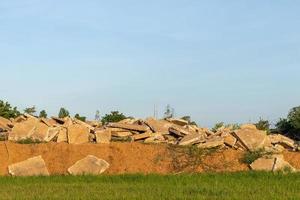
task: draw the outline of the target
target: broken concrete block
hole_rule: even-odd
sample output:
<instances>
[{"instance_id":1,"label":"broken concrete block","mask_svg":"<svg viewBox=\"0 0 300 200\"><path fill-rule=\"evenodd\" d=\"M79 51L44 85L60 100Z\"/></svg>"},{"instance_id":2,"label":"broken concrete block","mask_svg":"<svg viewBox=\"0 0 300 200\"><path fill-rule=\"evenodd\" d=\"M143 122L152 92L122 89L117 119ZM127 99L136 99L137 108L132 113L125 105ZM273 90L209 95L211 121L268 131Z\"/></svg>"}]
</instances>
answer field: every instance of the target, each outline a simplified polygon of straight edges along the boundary
<instances>
[{"instance_id":1,"label":"broken concrete block","mask_svg":"<svg viewBox=\"0 0 300 200\"><path fill-rule=\"evenodd\" d=\"M49 173L44 160L43 161L42 156L38 156L36 157L30 158L24 161L11 165L8 167L9 173L10 174L13 176L49 176Z\"/></svg>"},{"instance_id":2,"label":"broken concrete block","mask_svg":"<svg viewBox=\"0 0 300 200\"><path fill-rule=\"evenodd\" d=\"M240 129L248 129L257 130L257 129L256 125L252 124L244 124L240 126Z\"/></svg>"},{"instance_id":3,"label":"broken concrete block","mask_svg":"<svg viewBox=\"0 0 300 200\"><path fill-rule=\"evenodd\" d=\"M183 146L187 145L191 145L196 144L201 142L205 142L205 138L204 135L196 132L197 133L192 133L183 137L179 143L179 145Z\"/></svg>"},{"instance_id":4,"label":"broken concrete block","mask_svg":"<svg viewBox=\"0 0 300 200\"><path fill-rule=\"evenodd\" d=\"M181 126L185 126L189 124L189 122L185 120L181 119L177 119L171 118L167 120L174 124Z\"/></svg>"},{"instance_id":5,"label":"broken concrete block","mask_svg":"<svg viewBox=\"0 0 300 200\"><path fill-rule=\"evenodd\" d=\"M271 142L267 136L265 131L261 131L256 129L246 128L245 129L241 129L234 131L234 134L239 140L248 150L252 151L263 148L269 146L271 146Z\"/></svg>"},{"instance_id":6,"label":"broken concrete block","mask_svg":"<svg viewBox=\"0 0 300 200\"><path fill-rule=\"evenodd\" d=\"M63 127L60 127L57 139L57 143L66 142L68 142L67 128Z\"/></svg>"},{"instance_id":7,"label":"broken concrete block","mask_svg":"<svg viewBox=\"0 0 300 200\"><path fill-rule=\"evenodd\" d=\"M274 164L275 162L275 158L271 157L269 158L260 158L254 161L250 166L251 169L257 171L273 171Z\"/></svg>"},{"instance_id":8,"label":"broken concrete block","mask_svg":"<svg viewBox=\"0 0 300 200\"><path fill-rule=\"evenodd\" d=\"M179 127L178 127L173 126L169 128L169 132L174 134L180 137L182 137L186 135L188 135L194 132L191 132L183 128Z\"/></svg>"},{"instance_id":9,"label":"broken concrete block","mask_svg":"<svg viewBox=\"0 0 300 200\"><path fill-rule=\"evenodd\" d=\"M169 128L173 125L169 122L164 120L157 120L153 118L148 118L143 122L154 132L158 132L164 134L169 134Z\"/></svg>"},{"instance_id":10,"label":"broken concrete block","mask_svg":"<svg viewBox=\"0 0 300 200\"><path fill-rule=\"evenodd\" d=\"M70 126L69 125L67 129L69 130L67 132L68 136L68 143L71 144L79 144L88 143L89 141L89 129L86 127L78 124L74 124Z\"/></svg>"},{"instance_id":11,"label":"broken concrete block","mask_svg":"<svg viewBox=\"0 0 300 200\"><path fill-rule=\"evenodd\" d=\"M96 156L90 155L83 159L78 161L72 166L68 169L68 172L72 175L99 175L106 171L109 167L110 166L109 163L102 159L97 158Z\"/></svg>"},{"instance_id":12,"label":"broken concrete block","mask_svg":"<svg viewBox=\"0 0 300 200\"><path fill-rule=\"evenodd\" d=\"M237 139L233 136L230 134L225 134L227 135L223 137L224 139L224 143L228 146L233 148L235 145L237 141Z\"/></svg>"},{"instance_id":13,"label":"broken concrete block","mask_svg":"<svg viewBox=\"0 0 300 200\"><path fill-rule=\"evenodd\" d=\"M151 137L152 133L150 132L145 132L147 133L133 135L132 137L136 142L136 140L140 140L145 139Z\"/></svg>"},{"instance_id":14,"label":"broken concrete block","mask_svg":"<svg viewBox=\"0 0 300 200\"><path fill-rule=\"evenodd\" d=\"M221 138L213 138L209 140L208 140L204 143L199 144L198 147L202 149L208 149L213 148L220 147L224 146L224 140Z\"/></svg>"},{"instance_id":15,"label":"broken concrete block","mask_svg":"<svg viewBox=\"0 0 300 200\"><path fill-rule=\"evenodd\" d=\"M107 129L102 129L104 130L98 130L95 132L96 138L97 143L104 144L109 144L111 140L112 134L111 136L111 131Z\"/></svg>"},{"instance_id":16,"label":"broken concrete block","mask_svg":"<svg viewBox=\"0 0 300 200\"><path fill-rule=\"evenodd\" d=\"M116 128L120 128L128 130L138 131L141 132L145 132L149 130L148 127L141 125L124 124L119 123L110 123L112 124L108 124L108 127Z\"/></svg>"},{"instance_id":17,"label":"broken concrete block","mask_svg":"<svg viewBox=\"0 0 300 200\"><path fill-rule=\"evenodd\" d=\"M296 172L296 169L286 161L284 159L283 155L277 155L273 157L275 158L275 160L273 168L273 171L285 171Z\"/></svg>"},{"instance_id":18,"label":"broken concrete block","mask_svg":"<svg viewBox=\"0 0 300 200\"><path fill-rule=\"evenodd\" d=\"M34 132L36 125L38 122L38 120L34 118L28 118L27 120L19 123L16 123L13 128L8 137L8 140L13 141L17 141L25 139L32 137L31 136Z\"/></svg>"},{"instance_id":19,"label":"broken concrete block","mask_svg":"<svg viewBox=\"0 0 300 200\"><path fill-rule=\"evenodd\" d=\"M128 137L133 135L131 132L127 131L121 131L123 132L116 131L112 131L111 134L112 136L117 137Z\"/></svg>"}]
</instances>

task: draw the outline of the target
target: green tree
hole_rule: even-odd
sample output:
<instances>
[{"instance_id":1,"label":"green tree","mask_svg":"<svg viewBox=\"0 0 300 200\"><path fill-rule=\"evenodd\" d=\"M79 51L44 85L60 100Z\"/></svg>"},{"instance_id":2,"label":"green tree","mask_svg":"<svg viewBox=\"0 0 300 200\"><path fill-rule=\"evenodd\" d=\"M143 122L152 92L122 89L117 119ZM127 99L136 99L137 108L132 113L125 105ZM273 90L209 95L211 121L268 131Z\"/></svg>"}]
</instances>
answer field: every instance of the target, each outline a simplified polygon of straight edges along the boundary
<instances>
[{"instance_id":1,"label":"green tree","mask_svg":"<svg viewBox=\"0 0 300 200\"><path fill-rule=\"evenodd\" d=\"M268 120L263 120L265 119L260 118L260 120L255 124L257 128L257 129L267 131L268 134L270 131L270 124Z\"/></svg>"},{"instance_id":2,"label":"green tree","mask_svg":"<svg viewBox=\"0 0 300 200\"><path fill-rule=\"evenodd\" d=\"M40 111L39 117L42 118L47 118L47 114L45 110L41 110L43 111Z\"/></svg>"},{"instance_id":3,"label":"green tree","mask_svg":"<svg viewBox=\"0 0 300 200\"><path fill-rule=\"evenodd\" d=\"M167 119L175 117L174 116L174 111L175 113L174 109L175 108L173 108L168 104L165 109L164 115L164 119Z\"/></svg>"},{"instance_id":4,"label":"green tree","mask_svg":"<svg viewBox=\"0 0 300 200\"><path fill-rule=\"evenodd\" d=\"M32 115L36 113L36 107L34 106L26 108L24 110L25 113Z\"/></svg>"},{"instance_id":5,"label":"green tree","mask_svg":"<svg viewBox=\"0 0 300 200\"><path fill-rule=\"evenodd\" d=\"M58 117L61 118L69 117L70 115L68 110L64 108L61 108L59 112Z\"/></svg>"},{"instance_id":6,"label":"green tree","mask_svg":"<svg viewBox=\"0 0 300 200\"><path fill-rule=\"evenodd\" d=\"M104 124L105 124L113 122L118 122L127 118L124 114L119 112L120 111L113 111L109 114L106 114L102 119L101 121L103 125Z\"/></svg>"},{"instance_id":7,"label":"green tree","mask_svg":"<svg viewBox=\"0 0 300 200\"><path fill-rule=\"evenodd\" d=\"M288 120L291 124L294 129L299 130L300 130L300 106L296 107L295 107L291 109L288 115Z\"/></svg>"},{"instance_id":8,"label":"green tree","mask_svg":"<svg viewBox=\"0 0 300 200\"><path fill-rule=\"evenodd\" d=\"M82 116L81 116L77 113L74 117L79 120L85 122L86 121L86 117Z\"/></svg>"},{"instance_id":9,"label":"green tree","mask_svg":"<svg viewBox=\"0 0 300 200\"><path fill-rule=\"evenodd\" d=\"M276 131L279 133L288 134L293 128L292 124L287 120L289 119L283 118L282 118L276 123L275 128L276 126Z\"/></svg>"},{"instance_id":10,"label":"green tree","mask_svg":"<svg viewBox=\"0 0 300 200\"><path fill-rule=\"evenodd\" d=\"M12 118L16 118L17 117L21 114L17 109L17 107L13 107L7 102L3 102L5 101L0 100L0 116L8 119Z\"/></svg>"}]
</instances>

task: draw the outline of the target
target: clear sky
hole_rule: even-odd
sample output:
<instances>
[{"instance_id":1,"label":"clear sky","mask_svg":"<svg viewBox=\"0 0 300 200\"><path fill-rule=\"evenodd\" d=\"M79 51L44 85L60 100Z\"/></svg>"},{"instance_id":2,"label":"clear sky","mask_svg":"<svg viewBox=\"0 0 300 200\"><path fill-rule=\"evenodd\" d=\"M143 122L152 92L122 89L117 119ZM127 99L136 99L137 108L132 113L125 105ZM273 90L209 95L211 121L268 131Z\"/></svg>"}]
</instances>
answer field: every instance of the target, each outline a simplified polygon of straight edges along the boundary
<instances>
[{"instance_id":1,"label":"clear sky","mask_svg":"<svg viewBox=\"0 0 300 200\"><path fill-rule=\"evenodd\" d=\"M112 0L108 1L94 0L63 0L59 1L47 0L2 0L0 4L0 72L1 76L0 97L21 109L27 106L35 105L39 109L46 109L50 115L57 114L60 107L64 106L73 113L77 112L92 118L98 108L104 114L112 110L119 110L130 116L143 117L153 115L153 106L157 106L160 116L168 103L175 108L176 116L189 115L202 126L209 126L222 120L226 123L256 121L261 117L274 121L286 115L289 109L300 104L300 1L288 0L234 0L214 0L210 1L194 0L153 0L149 1L133 0Z\"/></svg>"}]
</instances>

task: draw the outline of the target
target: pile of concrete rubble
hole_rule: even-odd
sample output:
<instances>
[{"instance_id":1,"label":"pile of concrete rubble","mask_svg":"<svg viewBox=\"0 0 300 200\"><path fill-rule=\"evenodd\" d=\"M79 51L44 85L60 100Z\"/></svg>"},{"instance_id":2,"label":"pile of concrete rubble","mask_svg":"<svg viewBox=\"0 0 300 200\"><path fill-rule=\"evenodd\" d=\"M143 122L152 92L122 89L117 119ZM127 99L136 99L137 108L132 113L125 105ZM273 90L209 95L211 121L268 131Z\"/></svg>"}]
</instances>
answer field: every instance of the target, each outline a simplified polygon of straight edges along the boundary
<instances>
[{"instance_id":1,"label":"pile of concrete rubble","mask_svg":"<svg viewBox=\"0 0 300 200\"><path fill-rule=\"evenodd\" d=\"M99 143L107 144L113 141L140 141L146 143L162 143L185 146L188 145L196 145L200 148L221 148L225 147L230 148L253 151L259 149L263 149L274 152L283 152L285 149L294 151L299 150L299 145L293 140L282 135L267 135L265 131L258 130L255 125L249 124L242 125L240 129L234 130L230 127L221 127L215 133L207 128L202 128L195 125L191 125L186 121L182 119L177 119L157 120L153 118L148 118L144 120L138 119L126 119L117 123L111 123L103 126L101 122L91 121L84 122L77 119L73 119L69 117L63 119L55 117L50 119L42 118L37 118L31 115L25 114L15 119L9 120L0 117L0 136L3 140L16 141L29 140L44 142L66 142L70 144Z\"/></svg>"},{"instance_id":2,"label":"pile of concrete rubble","mask_svg":"<svg viewBox=\"0 0 300 200\"><path fill-rule=\"evenodd\" d=\"M300 151L299 144L289 138L279 134L268 135L265 131L258 130L255 125L249 124L242 125L239 129L235 130L231 127L222 127L214 132L206 128L202 128L195 125L190 125L189 122L181 119L175 119L157 120L153 118L148 118L144 120L138 119L126 119L117 123L110 123L103 126L100 122L92 121L83 122L77 119L73 119L69 117L63 119L55 117L49 119L39 118L26 114L14 119L10 120L0 117L0 139L18 142L26 140L30 142L65 142L71 144L98 143L103 144L108 144L115 141L125 141L130 142L137 141L145 143L161 143L184 146L196 145L197 147L205 149L212 148L231 148L243 151L254 151L262 149L267 152L272 152L267 156L262 157L253 162L249 167L254 170L276 171L285 169L287 167L295 171L293 167L283 159L282 152L286 150L295 151ZM34 157L23 162L14 164L9 167L9 171L11 175L48 175L49 173L45 167L45 163L41 157ZM70 174L78 175L86 173L99 174L103 173L109 166L106 161L96 158L91 155L86 158L78 162L68 170ZM27 166L36 169L28 174Z\"/></svg>"}]
</instances>

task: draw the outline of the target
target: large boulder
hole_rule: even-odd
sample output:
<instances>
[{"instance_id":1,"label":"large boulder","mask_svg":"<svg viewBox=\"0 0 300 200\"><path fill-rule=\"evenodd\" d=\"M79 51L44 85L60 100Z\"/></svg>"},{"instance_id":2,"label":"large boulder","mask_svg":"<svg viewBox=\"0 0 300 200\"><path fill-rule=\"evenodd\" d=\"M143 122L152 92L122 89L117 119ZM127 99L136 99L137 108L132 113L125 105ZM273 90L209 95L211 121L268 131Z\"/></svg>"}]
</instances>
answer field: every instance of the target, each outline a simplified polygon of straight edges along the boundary
<instances>
[{"instance_id":1,"label":"large boulder","mask_svg":"<svg viewBox=\"0 0 300 200\"><path fill-rule=\"evenodd\" d=\"M205 136L203 134L199 133L195 132L197 133L194 133L187 135L184 137L183 137L179 143L179 145L183 146L187 145L191 145L196 144L202 142L206 141L205 140Z\"/></svg>"},{"instance_id":2,"label":"large boulder","mask_svg":"<svg viewBox=\"0 0 300 200\"><path fill-rule=\"evenodd\" d=\"M263 157L258 159L251 164L250 167L252 170L261 171L274 171L272 172L279 171L284 171L286 170L291 172L295 172L297 170L286 161L284 159L283 155L271 155L273 156Z\"/></svg>"},{"instance_id":3,"label":"large boulder","mask_svg":"<svg viewBox=\"0 0 300 200\"><path fill-rule=\"evenodd\" d=\"M8 140L13 141L17 141L29 138L33 135L37 124L39 123L38 119L34 118L29 118L25 121L23 121L19 123L15 123L13 128L8 137Z\"/></svg>"},{"instance_id":4,"label":"large boulder","mask_svg":"<svg viewBox=\"0 0 300 200\"><path fill-rule=\"evenodd\" d=\"M254 151L258 149L262 149L263 148L272 146L271 143L270 139L267 136L266 132L264 131L259 130L253 127L249 127L251 128L244 128L234 131L234 133L233 133L236 137L244 146L247 150Z\"/></svg>"},{"instance_id":5,"label":"large boulder","mask_svg":"<svg viewBox=\"0 0 300 200\"><path fill-rule=\"evenodd\" d=\"M109 163L102 159L97 158L96 156L90 155L83 159L78 161L72 166L68 169L68 172L72 175L99 175L106 171L109 167L110 166Z\"/></svg>"},{"instance_id":6,"label":"large boulder","mask_svg":"<svg viewBox=\"0 0 300 200\"><path fill-rule=\"evenodd\" d=\"M89 141L89 132L90 132L88 128L82 125L77 124L73 124L67 127L68 131L67 130L68 139L68 143L71 144L81 144L88 143Z\"/></svg>"},{"instance_id":7,"label":"large boulder","mask_svg":"<svg viewBox=\"0 0 300 200\"><path fill-rule=\"evenodd\" d=\"M97 143L104 144L109 144L111 140L111 131L107 129L102 129L104 130L98 130L95 132L96 138Z\"/></svg>"},{"instance_id":8,"label":"large boulder","mask_svg":"<svg viewBox=\"0 0 300 200\"><path fill-rule=\"evenodd\" d=\"M9 174L13 176L49 176L49 173L44 160L43 161L42 156L38 156L36 157L30 158L24 161L8 166Z\"/></svg>"}]
</instances>

